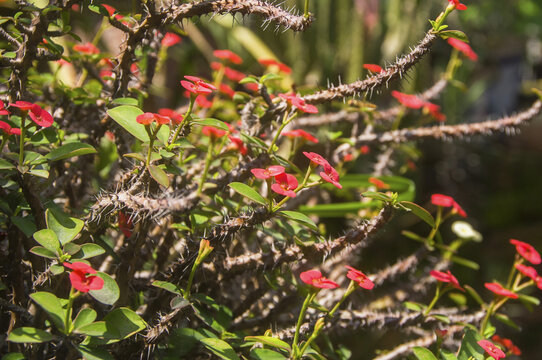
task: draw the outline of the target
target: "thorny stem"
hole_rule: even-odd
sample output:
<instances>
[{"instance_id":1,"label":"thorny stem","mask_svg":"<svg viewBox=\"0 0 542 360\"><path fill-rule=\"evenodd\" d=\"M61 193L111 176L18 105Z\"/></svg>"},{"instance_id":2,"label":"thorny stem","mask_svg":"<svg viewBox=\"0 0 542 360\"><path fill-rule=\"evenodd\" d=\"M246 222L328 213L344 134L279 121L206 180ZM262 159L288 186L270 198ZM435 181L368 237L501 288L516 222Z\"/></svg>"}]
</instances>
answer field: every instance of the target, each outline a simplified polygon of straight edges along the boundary
<instances>
[{"instance_id":1,"label":"thorny stem","mask_svg":"<svg viewBox=\"0 0 542 360\"><path fill-rule=\"evenodd\" d=\"M296 326L296 328L292 345L293 351L293 359L297 359L301 354L298 353L298 345L299 335L300 329L304 319L306 311L307 311L308 307L315 297L319 291L313 289L306 297L302 306Z\"/></svg>"}]
</instances>

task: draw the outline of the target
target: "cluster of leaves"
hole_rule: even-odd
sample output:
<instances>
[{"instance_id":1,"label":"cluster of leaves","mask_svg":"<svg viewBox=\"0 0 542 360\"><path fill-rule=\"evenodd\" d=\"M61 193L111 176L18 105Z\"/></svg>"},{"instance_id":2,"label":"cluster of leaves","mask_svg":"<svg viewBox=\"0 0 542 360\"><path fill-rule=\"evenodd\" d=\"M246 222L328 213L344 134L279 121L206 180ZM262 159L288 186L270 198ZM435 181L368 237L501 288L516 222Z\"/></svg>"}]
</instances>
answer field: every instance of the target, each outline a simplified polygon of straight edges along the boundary
<instances>
[{"instance_id":1,"label":"cluster of leaves","mask_svg":"<svg viewBox=\"0 0 542 360\"><path fill-rule=\"evenodd\" d=\"M492 320L518 327L502 310L507 301L517 298L528 307L539 304L527 291L542 284L536 269L523 263L541 264L539 254L531 245L514 239L517 254L507 282L485 283L496 296L486 303L474 288L460 283L447 268L454 264L478 271L477 262L457 255L461 247L482 238L466 221L455 221L451 226L456 237L450 241L443 230L452 218L468 216L452 197L434 193L429 210L415 203L415 183L405 176L419 155L415 142L418 138L474 135L516 127L534 118L542 108L540 100L522 115L457 127L440 125L447 120L434 100L447 84L454 83L454 73L464 59L477 60L465 34L443 24L455 10L466 10L466 5L450 0L418 46L386 68L366 63L367 79L319 91L310 88L296 94L289 67L273 57L258 55L259 75L241 73L244 59L229 50L215 49L206 75L183 74L174 90L185 94L173 108L153 108L149 100L157 73L165 73L168 57L186 42L206 41L200 35L183 31L179 25L190 17L226 13L256 14L287 28L303 31L313 20L306 0L304 15L291 14L275 4L252 0L212 0L165 4L144 0L129 14L97 1L56 0L43 5L18 1L0 21L2 79L0 111L0 231L3 250L1 262L2 325L7 331L7 342L0 344L8 359L47 357L101 359L141 357L152 352L159 358L206 358L210 352L222 359L349 358L351 352L331 336L362 325L369 330L400 327L406 336L416 334L420 337L382 354L387 360L411 352L419 359L482 359L485 351L497 359L503 351L487 339L491 337L510 353L518 353L513 344L494 337L497 329ZM423 95L390 92L400 104L383 110L368 101L368 93L399 78L425 55L438 36L454 47L445 75ZM403 236L421 244L413 254L369 275L355 268L360 264L359 250L368 246L396 212L429 228L427 235L404 229ZM111 57L98 47L105 31L115 28L124 36L121 52ZM95 17L101 25L92 42L82 43L76 24L87 16ZM359 287L388 300L390 292L407 294L390 300L385 313L365 296L351 296ZM352 229L334 239L333 223L324 218L339 218ZM321 275L347 265L348 273L332 280ZM448 291L452 308L434 308ZM330 131L309 132L304 127L327 124ZM397 311L396 319L381 323L377 320L390 311ZM426 291L437 281L435 296L427 302ZM356 170L373 161L374 169L366 174ZM463 292L481 308L473 313ZM342 104L341 99L362 95L364 99ZM352 309L340 309L347 300ZM306 301L296 301L300 292Z\"/></svg>"}]
</instances>

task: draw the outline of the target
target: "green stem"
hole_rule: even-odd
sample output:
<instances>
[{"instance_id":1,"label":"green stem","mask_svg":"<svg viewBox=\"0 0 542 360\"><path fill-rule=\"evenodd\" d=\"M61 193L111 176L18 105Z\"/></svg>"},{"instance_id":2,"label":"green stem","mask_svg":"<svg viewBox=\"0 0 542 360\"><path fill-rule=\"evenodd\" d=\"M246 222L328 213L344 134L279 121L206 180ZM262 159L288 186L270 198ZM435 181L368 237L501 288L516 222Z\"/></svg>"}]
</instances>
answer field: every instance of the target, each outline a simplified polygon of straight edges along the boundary
<instances>
[{"instance_id":1,"label":"green stem","mask_svg":"<svg viewBox=\"0 0 542 360\"><path fill-rule=\"evenodd\" d=\"M520 264L523 262L521 258L518 254L516 254L514 263L510 270L510 273L509 273L506 285L506 288L510 288L512 284L512 282L514 278L514 274L516 269L515 266L516 264Z\"/></svg>"},{"instance_id":2,"label":"green stem","mask_svg":"<svg viewBox=\"0 0 542 360\"><path fill-rule=\"evenodd\" d=\"M489 321L489 319L493 312L495 305L495 301L493 300L490 304L488 308L485 316L481 324L480 330L480 334L483 335L484 334Z\"/></svg>"},{"instance_id":3,"label":"green stem","mask_svg":"<svg viewBox=\"0 0 542 360\"><path fill-rule=\"evenodd\" d=\"M185 299L188 299L190 296L191 288L196 270L199 265L200 264L196 261L193 265L191 270L186 288L186 289L183 294Z\"/></svg>"},{"instance_id":4,"label":"green stem","mask_svg":"<svg viewBox=\"0 0 542 360\"><path fill-rule=\"evenodd\" d=\"M215 143L214 144L214 139L211 135L209 142L210 140L209 146L206 157L204 170L197 190L197 196L201 195L203 187L204 184L207 176L210 165L213 158L213 151Z\"/></svg>"},{"instance_id":5,"label":"green stem","mask_svg":"<svg viewBox=\"0 0 542 360\"><path fill-rule=\"evenodd\" d=\"M73 287L70 290L67 309L66 313L65 324L65 332L66 334L70 334L72 330L71 328L72 322L71 323L72 313L72 309L74 300L79 296L79 292L77 290L77 293Z\"/></svg>"},{"instance_id":6,"label":"green stem","mask_svg":"<svg viewBox=\"0 0 542 360\"><path fill-rule=\"evenodd\" d=\"M453 79L455 71L461 63L461 59L459 58L459 54L458 50L454 49L452 52L451 56L446 69L444 77L445 77L448 81Z\"/></svg>"},{"instance_id":7,"label":"green stem","mask_svg":"<svg viewBox=\"0 0 542 360\"><path fill-rule=\"evenodd\" d=\"M440 290L441 292L441 283L439 282L437 286L435 295L431 302L428 306L424 312L424 316L427 316L432 309L436 304L441 295Z\"/></svg>"},{"instance_id":8,"label":"green stem","mask_svg":"<svg viewBox=\"0 0 542 360\"><path fill-rule=\"evenodd\" d=\"M313 291L308 294L307 295L302 306L296 326L296 328L292 345L293 351L294 349L293 359L297 359L300 354L298 354L298 345L299 335L300 329L308 307L316 295L318 291Z\"/></svg>"},{"instance_id":9,"label":"green stem","mask_svg":"<svg viewBox=\"0 0 542 360\"><path fill-rule=\"evenodd\" d=\"M352 279L347 289L343 295L343 296L337 303L333 308L328 314L329 317L333 317L335 313L339 308L340 306L344 301L355 289L356 281L355 283Z\"/></svg>"},{"instance_id":10,"label":"green stem","mask_svg":"<svg viewBox=\"0 0 542 360\"><path fill-rule=\"evenodd\" d=\"M1 153L4 147L8 137L9 137L9 134L5 133L4 134L2 138L2 140L0 144L0 153Z\"/></svg>"},{"instance_id":11,"label":"green stem","mask_svg":"<svg viewBox=\"0 0 542 360\"><path fill-rule=\"evenodd\" d=\"M194 96L192 93L190 99L189 107L183 118L183 120L179 126L177 128L171 141L165 147L169 150L171 146L177 139L181 131L191 119L191 114L193 110L194 103L197 96Z\"/></svg>"},{"instance_id":12,"label":"green stem","mask_svg":"<svg viewBox=\"0 0 542 360\"><path fill-rule=\"evenodd\" d=\"M146 167L148 168L150 164L151 156L154 142L155 142L157 136L156 136L159 130L162 125L160 123L156 128L156 129L153 133L150 129L150 125L147 127L150 138L149 148L148 150L146 162Z\"/></svg>"},{"instance_id":13,"label":"green stem","mask_svg":"<svg viewBox=\"0 0 542 360\"><path fill-rule=\"evenodd\" d=\"M304 12L304 16L307 17L309 16L309 0L305 0Z\"/></svg>"},{"instance_id":14,"label":"green stem","mask_svg":"<svg viewBox=\"0 0 542 360\"><path fill-rule=\"evenodd\" d=\"M274 146L276 143L281 133L285 126L289 124L297 115L297 111L292 117L288 118L288 112L285 112L283 121L276 133L274 138L273 139L271 144L268 149L267 153L270 154L272 153Z\"/></svg>"},{"instance_id":15,"label":"green stem","mask_svg":"<svg viewBox=\"0 0 542 360\"><path fill-rule=\"evenodd\" d=\"M440 27L446 18L455 8L455 4L449 4L445 10L445 12L440 14L435 21L435 25L433 27L434 32L437 32Z\"/></svg>"},{"instance_id":16,"label":"green stem","mask_svg":"<svg viewBox=\"0 0 542 360\"><path fill-rule=\"evenodd\" d=\"M25 123L27 115L27 111L23 111L21 117L21 132L20 139L19 160L19 164L20 170L21 172L24 160L24 147L25 143L24 138L25 140L26 130Z\"/></svg>"},{"instance_id":17,"label":"green stem","mask_svg":"<svg viewBox=\"0 0 542 360\"><path fill-rule=\"evenodd\" d=\"M269 211L269 212L273 212L273 193L271 189L271 178L267 179L266 178L268 196L268 200L269 204L268 203ZM1 151L1 147L0 149Z\"/></svg>"},{"instance_id":18,"label":"green stem","mask_svg":"<svg viewBox=\"0 0 542 360\"><path fill-rule=\"evenodd\" d=\"M308 340L305 342L303 346L299 352L299 356L302 357L311 343L312 343L312 341L316 339L323 328L324 324L324 319L320 317L316 323L312 333Z\"/></svg>"},{"instance_id":19,"label":"green stem","mask_svg":"<svg viewBox=\"0 0 542 360\"><path fill-rule=\"evenodd\" d=\"M434 243L433 240L436 234L437 233L442 220L442 207L438 206L435 222L435 228L432 229L430 233L426 238L425 244L428 246L432 247L433 243Z\"/></svg>"}]
</instances>

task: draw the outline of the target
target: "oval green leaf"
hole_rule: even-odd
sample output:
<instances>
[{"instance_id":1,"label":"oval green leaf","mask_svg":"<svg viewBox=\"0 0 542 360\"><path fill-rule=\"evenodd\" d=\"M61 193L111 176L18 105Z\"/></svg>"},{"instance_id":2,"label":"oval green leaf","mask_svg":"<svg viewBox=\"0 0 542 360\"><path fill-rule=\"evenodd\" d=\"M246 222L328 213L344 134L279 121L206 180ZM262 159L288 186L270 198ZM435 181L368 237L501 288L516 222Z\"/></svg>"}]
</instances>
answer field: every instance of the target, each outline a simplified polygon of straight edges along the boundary
<instances>
[{"instance_id":1,"label":"oval green leaf","mask_svg":"<svg viewBox=\"0 0 542 360\"><path fill-rule=\"evenodd\" d=\"M149 137L144 125L137 123L136 119L138 115L143 114L143 111L138 108L134 106L128 105L123 105L107 110L107 114L116 122L122 127L135 137L140 140L144 142L149 142Z\"/></svg>"},{"instance_id":2,"label":"oval green leaf","mask_svg":"<svg viewBox=\"0 0 542 360\"><path fill-rule=\"evenodd\" d=\"M55 259L59 256L54 252L53 252L44 247L40 246L36 246L28 250L32 253L38 256L39 256L51 259Z\"/></svg>"},{"instance_id":3,"label":"oval green leaf","mask_svg":"<svg viewBox=\"0 0 542 360\"><path fill-rule=\"evenodd\" d=\"M49 341L53 340L53 335L43 330L38 329L31 327L20 327L22 328L17 328L12 331L8 336L7 341L18 343L40 343Z\"/></svg>"},{"instance_id":4,"label":"oval green leaf","mask_svg":"<svg viewBox=\"0 0 542 360\"><path fill-rule=\"evenodd\" d=\"M68 216L61 211L55 208L50 208L46 210L46 221L48 229L52 230L57 235L58 239L62 245L66 244L73 240L79 233L82 229L85 223L81 220L76 218L72 218Z\"/></svg>"},{"instance_id":5,"label":"oval green leaf","mask_svg":"<svg viewBox=\"0 0 542 360\"><path fill-rule=\"evenodd\" d=\"M425 348L421 347L414 347L413 346L412 351L418 360L437 360L437 359L431 351Z\"/></svg>"},{"instance_id":6,"label":"oval green leaf","mask_svg":"<svg viewBox=\"0 0 542 360\"><path fill-rule=\"evenodd\" d=\"M428 224L433 228L437 227L436 226L435 221L432 215L426 210L422 207L414 203L407 201L401 201L399 204L408 209L415 215Z\"/></svg>"},{"instance_id":7,"label":"oval green leaf","mask_svg":"<svg viewBox=\"0 0 542 360\"><path fill-rule=\"evenodd\" d=\"M114 310L105 316L104 320L108 329L108 333L118 339L124 339L133 335L147 327L147 324L139 315L129 308L123 307Z\"/></svg>"},{"instance_id":8,"label":"oval green leaf","mask_svg":"<svg viewBox=\"0 0 542 360\"><path fill-rule=\"evenodd\" d=\"M243 339L247 342L254 342L261 343L266 345L284 350L288 352L292 351L291 350L290 345L287 343L277 338L272 337L268 336L248 336Z\"/></svg>"},{"instance_id":9,"label":"oval green leaf","mask_svg":"<svg viewBox=\"0 0 542 360\"><path fill-rule=\"evenodd\" d=\"M255 202L260 203L258 204L266 205L266 199L262 196L255 190L249 186L243 183L235 182L231 182L228 186L232 188L235 191L243 196L248 198Z\"/></svg>"},{"instance_id":10,"label":"oval green leaf","mask_svg":"<svg viewBox=\"0 0 542 360\"><path fill-rule=\"evenodd\" d=\"M78 329L86 325L90 324L96 319L97 315L96 311L90 308L84 308L79 311L73 323L74 329Z\"/></svg>"},{"instance_id":11,"label":"oval green leaf","mask_svg":"<svg viewBox=\"0 0 542 360\"><path fill-rule=\"evenodd\" d=\"M59 241L54 231L49 229L44 229L34 233L33 238L41 245L45 248L52 252L59 254L61 250Z\"/></svg>"},{"instance_id":12,"label":"oval green leaf","mask_svg":"<svg viewBox=\"0 0 542 360\"><path fill-rule=\"evenodd\" d=\"M72 258L73 259L85 259L97 256L102 254L106 251L100 246L96 244L92 243L82 244L80 251L75 254Z\"/></svg>"},{"instance_id":13,"label":"oval green leaf","mask_svg":"<svg viewBox=\"0 0 542 360\"><path fill-rule=\"evenodd\" d=\"M36 302L49 316L58 329L64 330L65 328L64 320L66 316L65 312L60 301L54 294L47 292L37 292L30 295L30 298Z\"/></svg>"},{"instance_id":14,"label":"oval green leaf","mask_svg":"<svg viewBox=\"0 0 542 360\"><path fill-rule=\"evenodd\" d=\"M88 154L92 154L97 152L94 147L88 144L83 143L79 142L73 142L61 146L53 150L45 156L45 157L51 161L56 161L69 158L76 156L79 156Z\"/></svg>"},{"instance_id":15,"label":"oval green leaf","mask_svg":"<svg viewBox=\"0 0 542 360\"><path fill-rule=\"evenodd\" d=\"M102 303L108 305L113 305L118 299L120 295L120 291L118 285L112 277L105 273L101 272L97 272L97 276L100 276L104 281L104 285L102 289L98 290L90 290L89 293L93 298Z\"/></svg>"},{"instance_id":16,"label":"oval green leaf","mask_svg":"<svg viewBox=\"0 0 542 360\"><path fill-rule=\"evenodd\" d=\"M164 281L160 281L156 280L158 281L154 281L151 285L165 290L178 295L182 295L182 291L181 290L178 286L168 282Z\"/></svg>"},{"instance_id":17,"label":"oval green leaf","mask_svg":"<svg viewBox=\"0 0 542 360\"><path fill-rule=\"evenodd\" d=\"M314 230L318 230L317 226L309 217L302 213L296 211L292 211L284 210L279 213L283 214L286 217L298 222L302 223L308 226L312 229Z\"/></svg>"},{"instance_id":18,"label":"oval green leaf","mask_svg":"<svg viewBox=\"0 0 542 360\"><path fill-rule=\"evenodd\" d=\"M233 349L229 344L222 340L214 338L205 338L200 340L206 348L216 355L222 359L229 360L241 360L237 355Z\"/></svg>"},{"instance_id":19,"label":"oval green leaf","mask_svg":"<svg viewBox=\"0 0 542 360\"><path fill-rule=\"evenodd\" d=\"M150 174L156 182L165 187L169 187L169 179L167 175L164 170L163 171L160 167L153 165L149 165L148 169Z\"/></svg>"},{"instance_id":20,"label":"oval green leaf","mask_svg":"<svg viewBox=\"0 0 542 360\"><path fill-rule=\"evenodd\" d=\"M226 124L226 123L217 119L211 118L207 118L203 119L193 120L191 123L195 125L206 126L211 126L225 131L229 131L229 127Z\"/></svg>"},{"instance_id":21,"label":"oval green leaf","mask_svg":"<svg viewBox=\"0 0 542 360\"><path fill-rule=\"evenodd\" d=\"M468 37L467 36L464 32L457 30L446 30L442 31L439 31L438 34L442 39L454 38L462 41L468 43L469 41Z\"/></svg>"}]
</instances>

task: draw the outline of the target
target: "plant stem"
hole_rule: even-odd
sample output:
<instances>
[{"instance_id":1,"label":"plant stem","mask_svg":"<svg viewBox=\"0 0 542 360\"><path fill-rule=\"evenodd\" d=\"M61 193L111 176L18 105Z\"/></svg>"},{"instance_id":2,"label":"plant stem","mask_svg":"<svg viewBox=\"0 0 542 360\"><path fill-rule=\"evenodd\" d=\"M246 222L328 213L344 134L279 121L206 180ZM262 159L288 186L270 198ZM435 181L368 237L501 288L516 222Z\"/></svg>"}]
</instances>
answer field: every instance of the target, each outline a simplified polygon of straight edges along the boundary
<instances>
[{"instance_id":1,"label":"plant stem","mask_svg":"<svg viewBox=\"0 0 542 360\"><path fill-rule=\"evenodd\" d=\"M434 307L441 295L440 293L441 287L441 283L439 282L437 286L435 295L431 302L425 310L424 312L424 316L427 316L432 309Z\"/></svg>"},{"instance_id":2,"label":"plant stem","mask_svg":"<svg viewBox=\"0 0 542 360\"><path fill-rule=\"evenodd\" d=\"M484 333L488 324L489 319L493 312L495 305L495 300L493 300L490 304L488 308L485 316L481 324L480 330L480 334L483 336Z\"/></svg>"},{"instance_id":3,"label":"plant stem","mask_svg":"<svg viewBox=\"0 0 542 360\"><path fill-rule=\"evenodd\" d=\"M313 290L308 294L307 295L302 306L296 326L296 328L292 345L293 351L294 349L293 359L298 359L298 357L302 354L298 354L298 342L300 329L308 307L318 292Z\"/></svg>"},{"instance_id":4,"label":"plant stem","mask_svg":"<svg viewBox=\"0 0 542 360\"><path fill-rule=\"evenodd\" d=\"M343 295L343 296L337 303L333 308L328 314L329 317L333 317L335 312L337 311L340 306L349 295L355 290L355 286L356 282L355 283L352 279L347 289Z\"/></svg>"},{"instance_id":5,"label":"plant stem","mask_svg":"<svg viewBox=\"0 0 542 360\"><path fill-rule=\"evenodd\" d=\"M66 334L70 334L72 329L71 330L72 321L71 323L72 311L73 303L75 299L79 294L79 291L75 292L73 286L70 290L67 308L65 322L65 332Z\"/></svg>"},{"instance_id":6,"label":"plant stem","mask_svg":"<svg viewBox=\"0 0 542 360\"><path fill-rule=\"evenodd\" d=\"M149 130L148 132L150 136L150 140L149 147L147 155L146 163L146 167L148 168L150 164L151 156L154 142L155 142L157 136L156 136L159 130L162 125L160 124L159 124L154 132L153 133L151 129L150 131L150 124L149 126Z\"/></svg>"},{"instance_id":7,"label":"plant stem","mask_svg":"<svg viewBox=\"0 0 542 360\"><path fill-rule=\"evenodd\" d=\"M20 139L19 160L19 167L21 172L24 160L24 149L25 141L24 141L26 133L25 121L27 116L27 112L23 110L21 117L21 132Z\"/></svg>"},{"instance_id":8,"label":"plant stem","mask_svg":"<svg viewBox=\"0 0 542 360\"><path fill-rule=\"evenodd\" d=\"M192 93L190 99L189 107L183 118L183 120L176 130L171 141L167 145L166 143L166 147L169 151L170 146L176 141L181 131L191 119L191 113L192 113L195 100L196 96L192 96L194 95Z\"/></svg>"},{"instance_id":9,"label":"plant stem","mask_svg":"<svg viewBox=\"0 0 542 360\"><path fill-rule=\"evenodd\" d=\"M210 141L205 162L204 170L197 190L197 196L201 195L202 191L208 172L213 156L213 152L214 146L215 144L214 139L211 135L209 142Z\"/></svg>"},{"instance_id":10,"label":"plant stem","mask_svg":"<svg viewBox=\"0 0 542 360\"><path fill-rule=\"evenodd\" d=\"M305 0L304 12L304 16L307 17L309 16L309 0Z\"/></svg>"},{"instance_id":11,"label":"plant stem","mask_svg":"<svg viewBox=\"0 0 542 360\"><path fill-rule=\"evenodd\" d=\"M281 124L274 137L271 144L268 149L267 153L270 154L272 153L274 146L278 139L281 133L285 126L289 124L297 115L297 111L292 117L288 118L288 112L285 112L282 124Z\"/></svg>"},{"instance_id":12,"label":"plant stem","mask_svg":"<svg viewBox=\"0 0 542 360\"><path fill-rule=\"evenodd\" d=\"M196 270L199 265L200 264L196 261L193 265L191 270L186 288L186 289L183 294L186 300L187 299L191 296L190 295L191 288L193 281Z\"/></svg>"}]
</instances>

